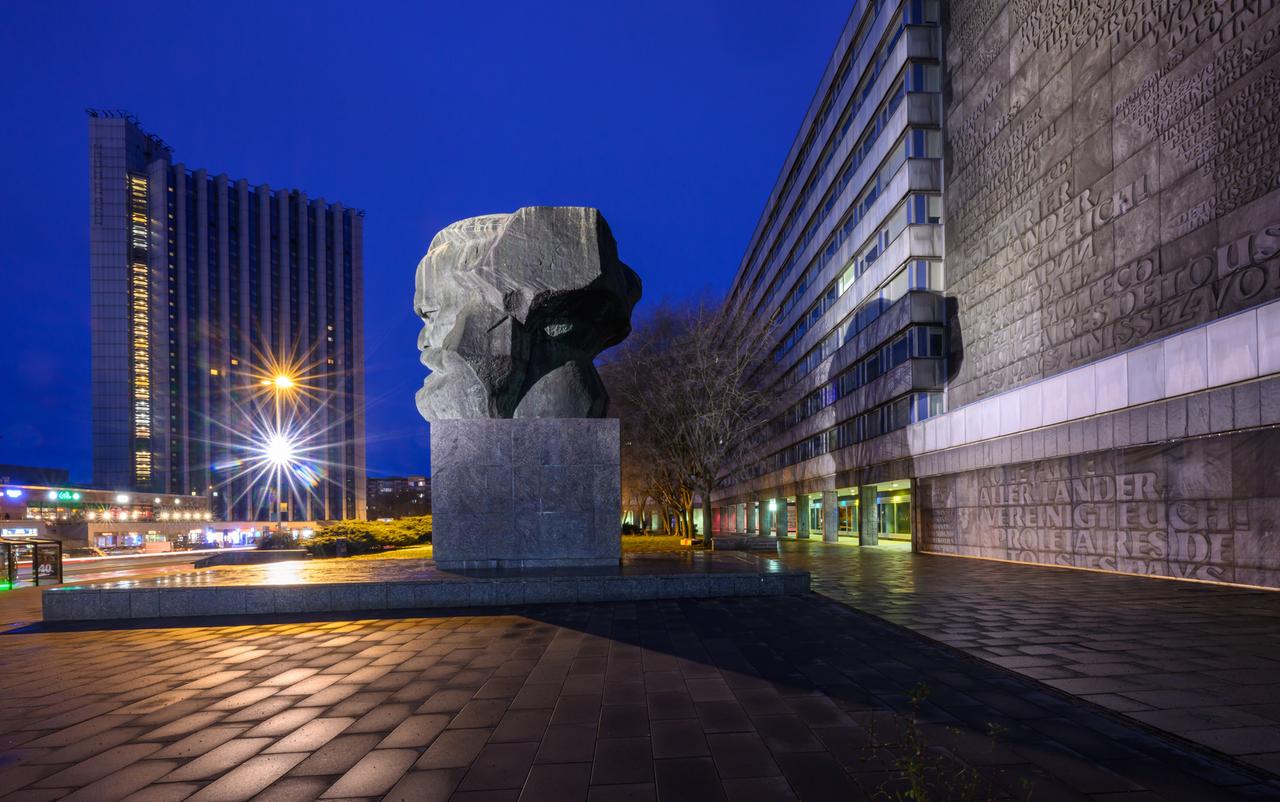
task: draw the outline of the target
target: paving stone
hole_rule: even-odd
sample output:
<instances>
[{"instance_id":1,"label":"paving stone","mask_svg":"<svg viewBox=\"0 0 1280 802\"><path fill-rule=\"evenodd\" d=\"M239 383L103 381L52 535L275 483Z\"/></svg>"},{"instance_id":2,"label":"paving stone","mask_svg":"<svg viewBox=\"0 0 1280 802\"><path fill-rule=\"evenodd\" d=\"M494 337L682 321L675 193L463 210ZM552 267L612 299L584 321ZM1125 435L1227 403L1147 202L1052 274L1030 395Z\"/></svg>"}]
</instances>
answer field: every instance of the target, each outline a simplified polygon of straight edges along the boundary
<instances>
[{"instance_id":1,"label":"paving stone","mask_svg":"<svg viewBox=\"0 0 1280 802\"><path fill-rule=\"evenodd\" d=\"M417 751L412 749L384 749L378 748L367 753L347 771L322 795L323 799L378 796L385 793L398 782L400 778L419 757Z\"/></svg>"},{"instance_id":2,"label":"paving stone","mask_svg":"<svg viewBox=\"0 0 1280 802\"><path fill-rule=\"evenodd\" d=\"M691 698L687 692L665 691L666 692L647 693L646 698L650 719L688 718L695 717L697 713Z\"/></svg>"},{"instance_id":3,"label":"paving stone","mask_svg":"<svg viewBox=\"0 0 1280 802\"><path fill-rule=\"evenodd\" d=\"M179 764L174 760L148 760L144 759L101 778L61 798L70 802L113 802L124 798L150 785L169 773Z\"/></svg>"},{"instance_id":4,"label":"paving stone","mask_svg":"<svg viewBox=\"0 0 1280 802\"><path fill-rule=\"evenodd\" d=\"M404 774L383 798L383 802L446 802L451 796L465 773L465 769L455 768L423 771L414 770Z\"/></svg>"},{"instance_id":5,"label":"paving stone","mask_svg":"<svg viewBox=\"0 0 1280 802\"><path fill-rule=\"evenodd\" d=\"M491 736L491 731L486 729L474 730L446 730L439 735L416 763L415 768L422 769L466 768L471 765Z\"/></svg>"},{"instance_id":6,"label":"paving stone","mask_svg":"<svg viewBox=\"0 0 1280 802\"><path fill-rule=\"evenodd\" d=\"M728 779L723 782L723 789L729 802L798 802L799 798L795 796L790 786L784 777L769 777L767 778L750 778Z\"/></svg>"},{"instance_id":7,"label":"paving stone","mask_svg":"<svg viewBox=\"0 0 1280 802\"><path fill-rule=\"evenodd\" d=\"M707 733L738 732L748 732L754 729L751 719L743 708L735 701L698 702L694 706L703 731Z\"/></svg>"},{"instance_id":8,"label":"paving stone","mask_svg":"<svg viewBox=\"0 0 1280 802\"><path fill-rule=\"evenodd\" d=\"M332 778L324 777L300 777L286 776L276 781L251 799L251 802L311 802L319 797L331 783Z\"/></svg>"},{"instance_id":9,"label":"paving stone","mask_svg":"<svg viewBox=\"0 0 1280 802\"><path fill-rule=\"evenodd\" d=\"M264 751L268 753L284 752L288 753L301 752L315 752L342 732L353 723L355 719L347 718L315 718L299 727Z\"/></svg>"},{"instance_id":10,"label":"paving stone","mask_svg":"<svg viewBox=\"0 0 1280 802\"><path fill-rule=\"evenodd\" d=\"M490 740L496 742L540 741L547 727L552 711L544 708L506 710L494 730Z\"/></svg>"},{"instance_id":11,"label":"paving stone","mask_svg":"<svg viewBox=\"0 0 1280 802\"><path fill-rule=\"evenodd\" d=\"M557 725L586 725L595 726L599 721L601 706L601 697L597 695L563 695L558 700L551 718L551 723Z\"/></svg>"},{"instance_id":12,"label":"paving stone","mask_svg":"<svg viewBox=\"0 0 1280 802\"><path fill-rule=\"evenodd\" d=\"M293 732L321 714L321 708L310 707L286 709L259 723L245 733L245 737L249 738L260 737L276 737L285 735Z\"/></svg>"},{"instance_id":13,"label":"paving stone","mask_svg":"<svg viewBox=\"0 0 1280 802\"><path fill-rule=\"evenodd\" d=\"M660 799L664 802L722 802L726 799L713 759L706 757L680 758L655 761L656 783Z\"/></svg>"},{"instance_id":14,"label":"paving stone","mask_svg":"<svg viewBox=\"0 0 1280 802\"><path fill-rule=\"evenodd\" d=\"M861 795L862 791L850 778L841 765L829 755L821 753L793 753L778 755L778 763L785 777L798 796L806 802L843 802Z\"/></svg>"},{"instance_id":15,"label":"paving stone","mask_svg":"<svg viewBox=\"0 0 1280 802\"><path fill-rule=\"evenodd\" d=\"M761 739L754 733L708 734L707 741L720 776L726 778L775 776L781 772Z\"/></svg>"},{"instance_id":16,"label":"paving stone","mask_svg":"<svg viewBox=\"0 0 1280 802\"><path fill-rule=\"evenodd\" d=\"M635 783L651 782L654 777L650 742L648 738L602 738L597 740L594 758L592 764L591 785Z\"/></svg>"},{"instance_id":17,"label":"paving stone","mask_svg":"<svg viewBox=\"0 0 1280 802\"><path fill-rule=\"evenodd\" d=\"M548 727L539 745L539 749L536 755L536 763L555 763L588 762L593 759L597 732L596 727L577 725L568 725L558 726L554 725Z\"/></svg>"},{"instance_id":18,"label":"paving stone","mask_svg":"<svg viewBox=\"0 0 1280 802\"><path fill-rule=\"evenodd\" d=\"M155 754L155 758L181 758L188 759L201 755L242 734L249 728L244 725L230 726L211 727L192 734L176 742L165 747Z\"/></svg>"},{"instance_id":19,"label":"paving stone","mask_svg":"<svg viewBox=\"0 0 1280 802\"><path fill-rule=\"evenodd\" d=\"M650 732L649 720L646 706L641 704L630 705L607 705L602 708L599 729L599 736L604 738L649 736Z\"/></svg>"},{"instance_id":20,"label":"paving stone","mask_svg":"<svg viewBox=\"0 0 1280 802\"><path fill-rule=\"evenodd\" d=\"M532 765L538 744L534 743L507 743L503 744L489 744L482 748L471 764L459 788L462 791L474 790L517 789L522 787Z\"/></svg>"},{"instance_id":21,"label":"paving stone","mask_svg":"<svg viewBox=\"0 0 1280 802\"><path fill-rule=\"evenodd\" d=\"M64 764L77 763L121 744L137 740L145 728L139 727L119 727L89 736L83 740L60 748L47 750L42 753L32 749L22 762L30 764Z\"/></svg>"},{"instance_id":22,"label":"paving stone","mask_svg":"<svg viewBox=\"0 0 1280 802\"><path fill-rule=\"evenodd\" d=\"M352 735L339 735L311 754L295 768L290 773L296 776L321 775L334 775L344 773L354 765L381 740L382 736L375 734L354 734Z\"/></svg>"},{"instance_id":23,"label":"paving stone","mask_svg":"<svg viewBox=\"0 0 1280 802\"><path fill-rule=\"evenodd\" d=\"M587 802L591 769L591 763L533 765L519 797L519 802Z\"/></svg>"},{"instance_id":24,"label":"paving stone","mask_svg":"<svg viewBox=\"0 0 1280 802\"><path fill-rule=\"evenodd\" d=\"M817 738L803 720L795 716L768 716L754 718L751 723L769 750L775 754L787 752L802 752L825 751L825 747Z\"/></svg>"},{"instance_id":25,"label":"paving stone","mask_svg":"<svg viewBox=\"0 0 1280 802\"><path fill-rule=\"evenodd\" d=\"M270 785L307 757L305 753L259 755L249 759L204 787L190 798L191 802L240 802L248 800Z\"/></svg>"},{"instance_id":26,"label":"paving stone","mask_svg":"<svg viewBox=\"0 0 1280 802\"><path fill-rule=\"evenodd\" d=\"M43 779L36 783L36 787L53 788L72 788L86 785L122 769L152 754L160 749L160 744L150 743L131 743L121 745L81 761Z\"/></svg>"}]
</instances>

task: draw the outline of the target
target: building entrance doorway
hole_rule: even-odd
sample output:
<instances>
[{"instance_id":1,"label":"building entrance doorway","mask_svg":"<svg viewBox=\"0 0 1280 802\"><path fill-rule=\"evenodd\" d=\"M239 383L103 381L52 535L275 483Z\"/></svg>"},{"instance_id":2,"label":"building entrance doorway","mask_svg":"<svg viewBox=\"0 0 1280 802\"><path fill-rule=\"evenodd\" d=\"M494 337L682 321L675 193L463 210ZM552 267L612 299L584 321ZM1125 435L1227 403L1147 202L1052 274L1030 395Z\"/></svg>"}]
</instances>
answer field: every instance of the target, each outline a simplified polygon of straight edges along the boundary
<instances>
[{"instance_id":1,"label":"building entrance doorway","mask_svg":"<svg viewBox=\"0 0 1280 802\"><path fill-rule=\"evenodd\" d=\"M879 537L883 539L910 542L912 535L911 523L912 519L910 480L877 484L877 526Z\"/></svg>"}]
</instances>

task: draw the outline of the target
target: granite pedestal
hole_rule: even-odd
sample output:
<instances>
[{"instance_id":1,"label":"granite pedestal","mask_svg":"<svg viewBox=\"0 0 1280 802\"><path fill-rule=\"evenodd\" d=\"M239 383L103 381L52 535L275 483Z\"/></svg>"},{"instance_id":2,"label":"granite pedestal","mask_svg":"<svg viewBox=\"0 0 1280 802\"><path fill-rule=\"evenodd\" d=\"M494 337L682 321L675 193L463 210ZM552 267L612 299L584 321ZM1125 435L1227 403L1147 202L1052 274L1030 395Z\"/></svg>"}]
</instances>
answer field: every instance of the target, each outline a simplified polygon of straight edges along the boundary
<instances>
[{"instance_id":1,"label":"granite pedestal","mask_svg":"<svg viewBox=\"0 0 1280 802\"><path fill-rule=\"evenodd\" d=\"M431 427L434 556L439 567L449 569L617 565L621 555L621 505L618 420L599 418L436 420Z\"/></svg>"}]
</instances>

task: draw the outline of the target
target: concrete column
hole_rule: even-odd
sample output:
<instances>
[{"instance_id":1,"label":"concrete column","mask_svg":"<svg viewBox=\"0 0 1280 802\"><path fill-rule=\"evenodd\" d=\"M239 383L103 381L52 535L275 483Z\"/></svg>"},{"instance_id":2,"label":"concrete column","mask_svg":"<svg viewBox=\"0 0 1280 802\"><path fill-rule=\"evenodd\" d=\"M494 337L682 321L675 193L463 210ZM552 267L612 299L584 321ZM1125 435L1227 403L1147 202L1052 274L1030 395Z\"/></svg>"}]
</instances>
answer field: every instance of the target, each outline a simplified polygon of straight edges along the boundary
<instances>
[{"instance_id":1,"label":"concrete column","mask_svg":"<svg viewBox=\"0 0 1280 802\"><path fill-rule=\"evenodd\" d=\"M735 505L735 523L734 532L735 534L744 532L746 528L746 515L745 504L740 503Z\"/></svg>"},{"instance_id":2,"label":"concrete column","mask_svg":"<svg viewBox=\"0 0 1280 802\"><path fill-rule=\"evenodd\" d=\"M782 496L777 499L778 507L776 513L777 535L780 538L788 536L788 501L786 497Z\"/></svg>"},{"instance_id":3,"label":"concrete column","mask_svg":"<svg viewBox=\"0 0 1280 802\"><path fill-rule=\"evenodd\" d=\"M838 542L838 529L839 519L837 506L838 502L837 492L833 490L827 490L822 492L823 520L823 542Z\"/></svg>"},{"instance_id":4,"label":"concrete column","mask_svg":"<svg viewBox=\"0 0 1280 802\"><path fill-rule=\"evenodd\" d=\"M758 533L762 536L769 536L772 526L772 514L769 508L769 499L761 497L758 501Z\"/></svg>"},{"instance_id":5,"label":"concrete column","mask_svg":"<svg viewBox=\"0 0 1280 802\"><path fill-rule=\"evenodd\" d=\"M797 539L809 539L809 501L808 494L799 493L796 495L797 517Z\"/></svg>"},{"instance_id":6,"label":"concrete column","mask_svg":"<svg viewBox=\"0 0 1280 802\"><path fill-rule=\"evenodd\" d=\"M745 503L746 513L746 532L749 534L755 534L758 529L758 512L754 501L749 501Z\"/></svg>"},{"instance_id":7,"label":"concrete column","mask_svg":"<svg viewBox=\"0 0 1280 802\"><path fill-rule=\"evenodd\" d=\"M878 545L878 512L875 500L877 492L875 486L862 486L858 488L859 504L859 545Z\"/></svg>"}]
</instances>

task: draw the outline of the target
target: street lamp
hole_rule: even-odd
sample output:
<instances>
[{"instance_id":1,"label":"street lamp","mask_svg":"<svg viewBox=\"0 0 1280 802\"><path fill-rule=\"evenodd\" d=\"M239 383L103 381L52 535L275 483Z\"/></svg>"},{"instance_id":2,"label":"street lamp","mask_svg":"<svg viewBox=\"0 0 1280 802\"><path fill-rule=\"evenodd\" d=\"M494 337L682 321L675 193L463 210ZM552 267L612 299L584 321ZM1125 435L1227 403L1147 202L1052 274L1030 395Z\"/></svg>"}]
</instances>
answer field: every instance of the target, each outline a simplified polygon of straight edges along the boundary
<instances>
[{"instance_id":1,"label":"street lamp","mask_svg":"<svg viewBox=\"0 0 1280 802\"><path fill-rule=\"evenodd\" d=\"M282 422L282 396L290 392L296 385L292 377L284 373L278 373L270 381L274 399L275 425L274 431L267 445L266 457L275 469L275 515L278 534L283 530L283 472L292 461L297 447L284 433Z\"/></svg>"}]
</instances>

